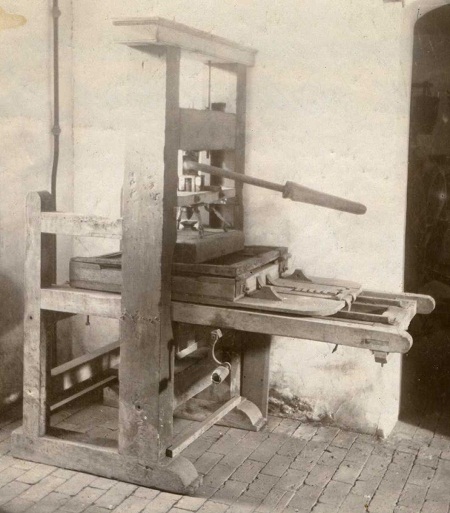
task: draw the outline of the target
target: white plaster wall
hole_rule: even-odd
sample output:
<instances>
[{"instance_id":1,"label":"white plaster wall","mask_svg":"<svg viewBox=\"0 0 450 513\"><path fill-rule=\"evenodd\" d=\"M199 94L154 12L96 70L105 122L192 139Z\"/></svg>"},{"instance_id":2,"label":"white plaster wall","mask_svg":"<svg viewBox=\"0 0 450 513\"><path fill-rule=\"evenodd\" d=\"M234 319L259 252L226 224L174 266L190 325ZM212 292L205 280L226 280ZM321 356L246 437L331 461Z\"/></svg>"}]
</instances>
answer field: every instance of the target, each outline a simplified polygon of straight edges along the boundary
<instances>
[{"instance_id":1,"label":"white plaster wall","mask_svg":"<svg viewBox=\"0 0 450 513\"><path fill-rule=\"evenodd\" d=\"M21 394L23 339L22 317L23 303L23 271L25 244L24 235L25 220L24 215L26 194L30 191L49 190L52 159L52 122L51 33L50 0L1 0L0 7L6 12L24 17L25 24L5 30L0 18L0 268L0 360L1 364L0 381L0 410ZM71 32L71 8L61 20L62 57L63 61L62 70L65 77L60 85L63 97L61 117L63 147L61 152L60 179L58 185L59 205L72 206L72 162L71 139L72 85L70 36ZM59 252L67 257L70 244L66 241L60 241Z\"/></svg>"}]
</instances>

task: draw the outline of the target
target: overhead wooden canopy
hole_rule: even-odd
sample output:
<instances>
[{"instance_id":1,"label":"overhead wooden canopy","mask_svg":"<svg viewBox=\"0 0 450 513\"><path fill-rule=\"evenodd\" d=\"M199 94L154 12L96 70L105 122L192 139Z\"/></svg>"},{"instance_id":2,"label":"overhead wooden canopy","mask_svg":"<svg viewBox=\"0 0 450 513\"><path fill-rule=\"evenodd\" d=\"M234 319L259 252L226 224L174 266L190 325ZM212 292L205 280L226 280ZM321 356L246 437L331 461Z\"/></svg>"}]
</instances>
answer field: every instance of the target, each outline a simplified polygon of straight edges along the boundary
<instances>
[{"instance_id":1,"label":"overhead wooden canopy","mask_svg":"<svg viewBox=\"0 0 450 513\"><path fill-rule=\"evenodd\" d=\"M129 46L140 47L151 45L157 45L177 47L194 57L206 62L219 63L235 63L253 67L255 60L256 50L250 48L200 30L194 29L185 25L158 17L149 18L127 18L115 20L114 25L121 28L115 32L115 41Z\"/></svg>"}]
</instances>

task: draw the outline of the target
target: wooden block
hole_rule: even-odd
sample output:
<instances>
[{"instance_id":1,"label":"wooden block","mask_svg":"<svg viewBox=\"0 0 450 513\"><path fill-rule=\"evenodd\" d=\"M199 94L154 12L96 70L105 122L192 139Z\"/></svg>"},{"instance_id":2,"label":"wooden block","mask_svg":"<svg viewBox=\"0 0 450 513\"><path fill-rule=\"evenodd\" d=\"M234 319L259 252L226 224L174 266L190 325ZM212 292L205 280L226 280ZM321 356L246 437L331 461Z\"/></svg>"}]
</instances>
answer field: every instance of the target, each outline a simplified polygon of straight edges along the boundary
<instances>
[{"instance_id":1,"label":"wooden block","mask_svg":"<svg viewBox=\"0 0 450 513\"><path fill-rule=\"evenodd\" d=\"M210 230L206 231L204 237L200 238L199 233L192 230L180 230L177 234L177 242L173 258L175 262L192 263L200 263L242 250L244 249L245 239L243 232L234 230L226 232L219 230Z\"/></svg>"},{"instance_id":2,"label":"wooden block","mask_svg":"<svg viewBox=\"0 0 450 513\"><path fill-rule=\"evenodd\" d=\"M233 150L235 146L236 118L235 114L209 110L180 109L180 149L185 150Z\"/></svg>"}]
</instances>

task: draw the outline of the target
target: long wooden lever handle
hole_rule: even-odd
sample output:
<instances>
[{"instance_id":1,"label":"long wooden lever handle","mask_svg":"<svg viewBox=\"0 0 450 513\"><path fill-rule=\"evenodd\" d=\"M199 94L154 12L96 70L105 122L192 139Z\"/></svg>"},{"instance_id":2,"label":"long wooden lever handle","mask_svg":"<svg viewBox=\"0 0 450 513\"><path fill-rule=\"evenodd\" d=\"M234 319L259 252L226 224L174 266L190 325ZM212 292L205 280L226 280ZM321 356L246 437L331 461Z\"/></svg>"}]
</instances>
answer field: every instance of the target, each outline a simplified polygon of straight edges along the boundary
<instances>
[{"instance_id":1,"label":"long wooden lever handle","mask_svg":"<svg viewBox=\"0 0 450 513\"><path fill-rule=\"evenodd\" d=\"M188 161L183 164L185 169L190 170L196 170L240 182L275 191L281 192L284 198L288 198L294 201L306 203L359 215L364 214L367 210L365 205L336 196L325 193L308 188L290 181L287 181L285 185L279 184L250 176L230 171L220 168L192 161Z\"/></svg>"}]
</instances>

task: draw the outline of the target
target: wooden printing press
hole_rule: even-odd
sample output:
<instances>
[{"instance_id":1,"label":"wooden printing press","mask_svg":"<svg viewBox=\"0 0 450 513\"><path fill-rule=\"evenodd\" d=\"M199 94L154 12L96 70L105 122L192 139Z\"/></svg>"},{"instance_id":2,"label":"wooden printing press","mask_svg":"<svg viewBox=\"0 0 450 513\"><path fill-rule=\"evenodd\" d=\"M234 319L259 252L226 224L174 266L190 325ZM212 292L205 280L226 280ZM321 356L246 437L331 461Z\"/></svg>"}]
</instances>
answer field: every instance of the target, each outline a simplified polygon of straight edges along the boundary
<instances>
[{"instance_id":1,"label":"wooden printing press","mask_svg":"<svg viewBox=\"0 0 450 513\"><path fill-rule=\"evenodd\" d=\"M377 362L385 364L389 353L407 353L413 342L406 329L416 313L430 313L435 303L429 296L372 292L352 282L310 277L300 270L288 271L289 252L285 247L244 246L242 188L243 182L281 192L285 198L357 214L366 212L363 205L287 182L284 186L245 175L245 120L247 67L254 65L255 51L224 39L160 18L116 20L117 40L128 47L129 77L129 107L133 123L129 123L123 197L123 220L54 211L52 198L45 192L29 194L27 202L27 251L26 258L24 412L23 426L12 435L14 456L180 493L191 492L202 481L194 465L179 453L215 423L259 431L267 419L271 337L279 336L345 345L372 351ZM225 69L236 77L236 112L180 108L180 57L202 59L207 65ZM118 441L93 439L80 432L52 428L50 415L81 396L106 387L118 388ZM89 315L120 320L120 340L59 366L52 356L57 321L74 315ZM122 239L122 252L94 258L73 258L70 264L70 285L56 285L55 234ZM189 416L188 403L200 399L216 406L208 409L186 431L173 435L173 415ZM199 171L211 177L210 186L177 193L180 171L199 176ZM179 151L187 152L209 151L209 164L187 159L179 170ZM224 151L233 156L233 172L222 169ZM208 211L216 227L204 226L202 211ZM222 179L235 182L235 187L223 187ZM160 127L161 137L155 137L155 127Z\"/></svg>"}]
</instances>

